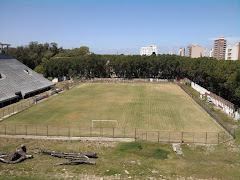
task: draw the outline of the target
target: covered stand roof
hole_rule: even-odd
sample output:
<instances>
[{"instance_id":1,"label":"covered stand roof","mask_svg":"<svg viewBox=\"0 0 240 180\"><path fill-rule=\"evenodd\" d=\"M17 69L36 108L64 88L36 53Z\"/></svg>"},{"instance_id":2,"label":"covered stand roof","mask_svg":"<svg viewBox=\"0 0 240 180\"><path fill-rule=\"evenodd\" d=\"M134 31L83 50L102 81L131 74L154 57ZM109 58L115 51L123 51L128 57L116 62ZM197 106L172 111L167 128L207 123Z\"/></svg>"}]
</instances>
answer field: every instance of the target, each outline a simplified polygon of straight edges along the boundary
<instances>
[{"instance_id":1,"label":"covered stand roof","mask_svg":"<svg viewBox=\"0 0 240 180\"><path fill-rule=\"evenodd\" d=\"M16 93L21 92L21 93L23 97L27 94L43 89L49 87L53 85L54 84L43 77L43 76L37 73L26 66L17 60L8 55L0 54L0 102L3 102L17 97Z\"/></svg>"}]
</instances>

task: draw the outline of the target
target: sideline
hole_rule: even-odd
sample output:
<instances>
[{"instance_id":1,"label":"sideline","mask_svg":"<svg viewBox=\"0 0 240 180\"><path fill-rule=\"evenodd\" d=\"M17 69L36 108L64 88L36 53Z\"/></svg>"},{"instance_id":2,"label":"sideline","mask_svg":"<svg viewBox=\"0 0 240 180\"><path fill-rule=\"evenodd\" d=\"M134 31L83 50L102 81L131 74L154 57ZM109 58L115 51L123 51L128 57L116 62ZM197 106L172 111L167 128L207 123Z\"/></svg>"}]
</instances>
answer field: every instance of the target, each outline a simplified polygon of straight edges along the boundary
<instances>
[{"instance_id":1,"label":"sideline","mask_svg":"<svg viewBox=\"0 0 240 180\"><path fill-rule=\"evenodd\" d=\"M133 138L115 138L97 137L69 137L61 136L63 137L53 136L42 136L22 135L0 135L0 138L5 138L22 139L32 139L49 140L73 140L90 141L107 142L132 142L136 140Z\"/></svg>"}]
</instances>

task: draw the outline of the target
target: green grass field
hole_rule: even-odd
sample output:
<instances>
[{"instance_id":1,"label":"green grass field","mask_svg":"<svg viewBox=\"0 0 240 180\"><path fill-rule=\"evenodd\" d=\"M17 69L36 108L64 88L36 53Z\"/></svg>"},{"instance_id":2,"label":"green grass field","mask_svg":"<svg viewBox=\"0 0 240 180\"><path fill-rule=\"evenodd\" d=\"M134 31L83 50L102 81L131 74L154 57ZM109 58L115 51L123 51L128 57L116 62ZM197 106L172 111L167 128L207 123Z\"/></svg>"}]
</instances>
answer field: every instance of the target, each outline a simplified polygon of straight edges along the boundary
<instances>
[{"instance_id":1,"label":"green grass field","mask_svg":"<svg viewBox=\"0 0 240 180\"><path fill-rule=\"evenodd\" d=\"M219 132L224 130L215 123L213 119L186 94L181 88L174 84L112 84L90 83L84 83L70 90L50 98L43 102L25 111L11 117L1 122L0 124L14 125L15 124L21 125L25 124L36 125L50 125L91 127L91 121L95 119L100 120L118 120L118 127L143 129L141 130L182 131L209 132ZM108 126L112 123L103 123L102 126ZM96 126L100 124L95 123Z\"/></svg>"}]
</instances>

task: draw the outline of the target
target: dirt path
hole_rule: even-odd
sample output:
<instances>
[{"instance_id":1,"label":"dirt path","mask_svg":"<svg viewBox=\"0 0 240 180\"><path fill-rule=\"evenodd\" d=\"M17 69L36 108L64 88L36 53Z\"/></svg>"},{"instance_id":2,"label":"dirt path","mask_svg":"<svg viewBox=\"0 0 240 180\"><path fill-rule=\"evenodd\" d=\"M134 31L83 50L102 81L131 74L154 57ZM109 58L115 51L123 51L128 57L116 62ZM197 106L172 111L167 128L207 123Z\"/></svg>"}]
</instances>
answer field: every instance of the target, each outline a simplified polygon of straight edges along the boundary
<instances>
[{"instance_id":1,"label":"dirt path","mask_svg":"<svg viewBox=\"0 0 240 180\"><path fill-rule=\"evenodd\" d=\"M34 139L51 140L73 140L90 141L94 141L111 142L132 142L136 140L133 138L115 138L97 137L69 137L59 136L61 137L55 136L37 136L27 135L29 136L23 135L0 135L1 138L11 138L20 139L18 138L25 139Z\"/></svg>"}]
</instances>

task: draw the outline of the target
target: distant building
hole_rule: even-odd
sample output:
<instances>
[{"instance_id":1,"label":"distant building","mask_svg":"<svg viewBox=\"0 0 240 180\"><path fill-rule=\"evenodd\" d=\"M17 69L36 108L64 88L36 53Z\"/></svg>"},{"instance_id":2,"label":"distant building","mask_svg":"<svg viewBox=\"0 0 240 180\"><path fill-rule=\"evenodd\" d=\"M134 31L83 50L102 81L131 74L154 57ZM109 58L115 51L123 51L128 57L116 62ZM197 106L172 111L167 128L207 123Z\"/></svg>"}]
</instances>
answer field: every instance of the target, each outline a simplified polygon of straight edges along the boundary
<instances>
[{"instance_id":1,"label":"distant building","mask_svg":"<svg viewBox=\"0 0 240 180\"><path fill-rule=\"evenodd\" d=\"M197 43L189 46L188 45L189 57L193 58L197 58L205 56L204 55L204 51L203 47L199 46Z\"/></svg>"},{"instance_id":2,"label":"distant building","mask_svg":"<svg viewBox=\"0 0 240 180\"><path fill-rule=\"evenodd\" d=\"M158 53L157 46L155 45L150 45L147 47L141 47L140 51L140 55L146 55L151 56L149 55L156 54L157 56Z\"/></svg>"},{"instance_id":3,"label":"distant building","mask_svg":"<svg viewBox=\"0 0 240 180\"><path fill-rule=\"evenodd\" d=\"M186 46L183 50L184 56L189 57L189 48L187 47Z\"/></svg>"},{"instance_id":4,"label":"distant building","mask_svg":"<svg viewBox=\"0 0 240 180\"><path fill-rule=\"evenodd\" d=\"M214 57L214 49L211 49L210 52L209 57Z\"/></svg>"},{"instance_id":5,"label":"distant building","mask_svg":"<svg viewBox=\"0 0 240 180\"><path fill-rule=\"evenodd\" d=\"M218 60L223 60L225 59L225 55L226 47L227 40L225 40L223 34L222 36L221 34L220 39L215 40L214 43L214 58L216 58Z\"/></svg>"},{"instance_id":6,"label":"distant building","mask_svg":"<svg viewBox=\"0 0 240 180\"><path fill-rule=\"evenodd\" d=\"M182 48L180 48L178 52L179 57L180 56L184 56L184 52Z\"/></svg>"},{"instance_id":7,"label":"distant building","mask_svg":"<svg viewBox=\"0 0 240 180\"><path fill-rule=\"evenodd\" d=\"M239 43L235 45L228 45L226 51L225 56L225 60L236 60L240 59L240 43Z\"/></svg>"},{"instance_id":8,"label":"distant building","mask_svg":"<svg viewBox=\"0 0 240 180\"><path fill-rule=\"evenodd\" d=\"M170 55L173 55L173 52L171 51L170 50L168 54Z\"/></svg>"},{"instance_id":9,"label":"distant building","mask_svg":"<svg viewBox=\"0 0 240 180\"><path fill-rule=\"evenodd\" d=\"M210 57L210 51L207 49L205 49L204 52L204 57Z\"/></svg>"}]
</instances>

